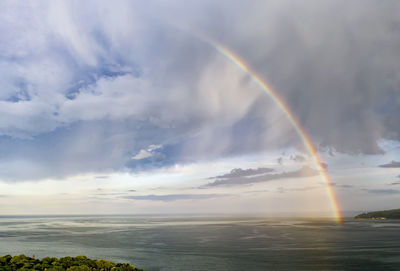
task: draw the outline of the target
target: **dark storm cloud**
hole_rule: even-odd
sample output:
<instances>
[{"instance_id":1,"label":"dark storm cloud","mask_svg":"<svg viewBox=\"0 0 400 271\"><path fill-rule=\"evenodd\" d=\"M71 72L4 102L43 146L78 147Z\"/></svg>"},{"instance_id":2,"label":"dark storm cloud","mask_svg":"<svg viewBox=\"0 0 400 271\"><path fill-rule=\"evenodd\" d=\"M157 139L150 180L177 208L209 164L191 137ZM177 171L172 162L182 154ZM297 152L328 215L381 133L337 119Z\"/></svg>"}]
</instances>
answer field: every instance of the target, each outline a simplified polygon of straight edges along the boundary
<instances>
[{"instance_id":1,"label":"dark storm cloud","mask_svg":"<svg viewBox=\"0 0 400 271\"><path fill-rule=\"evenodd\" d=\"M391 161L390 163L379 165L379 167L386 168L400 168L400 162L396 161Z\"/></svg>"},{"instance_id":2,"label":"dark storm cloud","mask_svg":"<svg viewBox=\"0 0 400 271\"><path fill-rule=\"evenodd\" d=\"M400 68L400 32L399 1L357 0L351 2L342 0L257 1L172 1L119 1L51 2L45 3L4 1L0 9L0 75L0 179L10 181L61 178L82 173L106 174L117 171L135 171L241 155L289 146L300 147L301 141L282 113L271 100L250 78L198 36L204 35L231 48L268 82L287 103L304 129L320 149L350 153L374 154L383 152L376 142L382 138L400 140L400 79L398 75ZM152 145L164 146L142 159L133 159L146 156L145 151Z\"/></svg>"},{"instance_id":3,"label":"dark storm cloud","mask_svg":"<svg viewBox=\"0 0 400 271\"><path fill-rule=\"evenodd\" d=\"M225 186L247 185L257 183L265 182L275 180L290 178L298 178L316 176L320 173L318 171L307 166L304 166L298 170L293 171L289 172L277 173L268 173L266 174L247 177L236 177L238 176L221 177L227 175L223 175L220 177L214 177L215 181L202 186L199 188L207 188Z\"/></svg>"},{"instance_id":4,"label":"dark storm cloud","mask_svg":"<svg viewBox=\"0 0 400 271\"><path fill-rule=\"evenodd\" d=\"M302 125L315 141L319 141L322 146L332 147L338 151L349 153L357 153L374 154L382 152L376 141L382 137L400 140L400 91L400 79L397 75L400 67L400 57L397 52L400 45L400 19L398 15L400 5L398 1L340 1L260 1L250 7L244 7L239 10L230 10L221 20L226 24L220 24L214 35L216 39L223 28L225 35L219 40L232 48L253 66L279 93L287 101ZM217 14L209 24L210 25L219 20ZM265 44L262 50L257 46Z\"/></svg>"},{"instance_id":5,"label":"dark storm cloud","mask_svg":"<svg viewBox=\"0 0 400 271\"><path fill-rule=\"evenodd\" d=\"M157 201L161 201L165 202L183 200L197 200L208 199L224 197L230 195L224 194L169 194L165 195L150 195L132 196L128 196L122 197L126 199L136 200Z\"/></svg>"}]
</instances>

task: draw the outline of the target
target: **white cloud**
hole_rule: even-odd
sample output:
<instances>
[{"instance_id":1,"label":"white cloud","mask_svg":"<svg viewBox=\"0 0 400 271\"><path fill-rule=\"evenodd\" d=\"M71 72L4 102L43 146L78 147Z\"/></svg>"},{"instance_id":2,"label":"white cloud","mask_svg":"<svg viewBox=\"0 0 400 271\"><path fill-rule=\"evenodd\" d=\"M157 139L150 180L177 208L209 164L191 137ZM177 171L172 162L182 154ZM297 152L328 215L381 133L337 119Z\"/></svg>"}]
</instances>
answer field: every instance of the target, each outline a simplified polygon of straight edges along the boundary
<instances>
[{"instance_id":1,"label":"white cloud","mask_svg":"<svg viewBox=\"0 0 400 271\"><path fill-rule=\"evenodd\" d=\"M151 152L141 149L143 150L138 151L140 152L131 158L131 159L135 160L139 160L150 157L152 156Z\"/></svg>"},{"instance_id":2,"label":"white cloud","mask_svg":"<svg viewBox=\"0 0 400 271\"><path fill-rule=\"evenodd\" d=\"M155 155L157 150L162 148L162 145L158 145L150 144L147 149L141 149L136 155L131 158L133 160L139 160L151 157Z\"/></svg>"}]
</instances>

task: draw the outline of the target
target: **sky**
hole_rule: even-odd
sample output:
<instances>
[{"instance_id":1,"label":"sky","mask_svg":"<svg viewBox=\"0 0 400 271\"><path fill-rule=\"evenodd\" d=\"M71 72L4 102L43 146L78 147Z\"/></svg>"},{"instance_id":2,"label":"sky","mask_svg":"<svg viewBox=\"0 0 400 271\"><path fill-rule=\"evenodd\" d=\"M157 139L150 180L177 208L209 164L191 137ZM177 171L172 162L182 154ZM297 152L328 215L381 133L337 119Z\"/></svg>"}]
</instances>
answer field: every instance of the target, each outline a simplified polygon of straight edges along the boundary
<instances>
[{"instance_id":1,"label":"sky","mask_svg":"<svg viewBox=\"0 0 400 271\"><path fill-rule=\"evenodd\" d=\"M332 216L332 203L320 172L295 129L283 111L247 73L220 52L209 41L221 44L247 63L284 101L318 151L343 213L396 208L400 206L400 59L398 52L400 44L400 1L342 0L319 0L186 1L180 0L118 1L0 1L0 214L165 214L185 213L260 214L268 216Z\"/></svg>"}]
</instances>

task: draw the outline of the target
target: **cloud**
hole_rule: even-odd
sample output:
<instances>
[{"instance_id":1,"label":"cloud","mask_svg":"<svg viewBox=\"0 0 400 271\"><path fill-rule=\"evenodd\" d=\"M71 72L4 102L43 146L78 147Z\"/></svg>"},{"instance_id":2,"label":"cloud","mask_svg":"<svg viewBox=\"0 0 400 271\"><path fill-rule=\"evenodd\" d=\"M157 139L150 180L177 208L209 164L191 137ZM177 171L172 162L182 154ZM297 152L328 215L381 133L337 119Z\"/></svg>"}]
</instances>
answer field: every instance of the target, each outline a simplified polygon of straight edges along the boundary
<instances>
[{"instance_id":1,"label":"cloud","mask_svg":"<svg viewBox=\"0 0 400 271\"><path fill-rule=\"evenodd\" d=\"M292 155L291 154L290 159L297 162L304 162L306 159L304 156L296 154L297 155Z\"/></svg>"},{"instance_id":2,"label":"cloud","mask_svg":"<svg viewBox=\"0 0 400 271\"><path fill-rule=\"evenodd\" d=\"M400 168L400 162L395 161L391 161L390 163L379 165L379 167L386 168Z\"/></svg>"},{"instance_id":3,"label":"cloud","mask_svg":"<svg viewBox=\"0 0 400 271\"><path fill-rule=\"evenodd\" d=\"M153 156L152 155L152 154L146 150L141 149L139 153L132 157L133 160L139 160Z\"/></svg>"},{"instance_id":4,"label":"cloud","mask_svg":"<svg viewBox=\"0 0 400 271\"><path fill-rule=\"evenodd\" d=\"M392 185L400 185L400 182L394 182L392 183L390 184Z\"/></svg>"},{"instance_id":5,"label":"cloud","mask_svg":"<svg viewBox=\"0 0 400 271\"><path fill-rule=\"evenodd\" d=\"M270 168L262 168L252 169L248 169L234 168L236 169L232 169L231 172L226 174L214 177L209 178L212 179L225 179L243 177L250 177L256 175L260 175L272 172L274 170Z\"/></svg>"},{"instance_id":6,"label":"cloud","mask_svg":"<svg viewBox=\"0 0 400 271\"><path fill-rule=\"evenodd\" d=\"M400 194L400 190L390 189L362 189L365 191L372 194L381 194L385 195Z\"/></svg>"},{"instance_id":7,"label":"cloud","mask_svg":"<svg viewBox=\"0 0 400 271\"><path fill-rule=\"evenodd\" d=\"M332 186L340 188L349 189L354 187L353 185L339 184L332 182L334 183L331 183Z\"/></svg>"},{"instance_id":8,"label":"cloud","mask_svg":"<svg viewBox=\"0 0 400 271\"><path fill-rule=\"evenodd\" d=\"M95 196L107 196L105 197L112 196L117 196L126 194L127 193L119 192L113 192L111 193L97 193L92 195Z\"/></svg>"},{"instance_id":9,"label":"cloud","mask_svg":"<svg viewBox=\"0 0 400 271\"><path fill-rule=\"evenodd\" d=\"M228 196L227 194L169 194L165 195L148 195L132 196L128 196L122 197L126 199L136 200L157 201L161 201L166 202L182 200L198 200L216 198Z\"/></svg>"},{"instance_id":10,"label":"cloud","mask_svg":"<svg viewBox=\"0 0 400 271\"><path fill-rule=\"evenodd\" d=\"M400 94L397 90L400 80L397 75L400 65L397 49L400 45L399 30L395 27L400 21L396 13L400 4L394 1L382 3L375 1L349 2L344 0L312 1L257 1L251 4L245 1L202 1L197 3L179 0L165 2L99 1L38 3L5 1L0 4L0 74L0 179L10 181L58 178L85 173L105 174L112 171L144 170L178 164L243 155L290 146L299 147L302 143L280 109L246 74L217 51L192 33L199 33L224 44L246 61L262 78L269 82L288 105L300 124L316 145L339 152L373 154L382 152L377 141L383 138L399 141ZM185 25L188 31L180 30L172 25ZM151 145L163 147L151 150Z\"/></svg>"},{"instance_id":11,"label":"cloud","mask_svg":"<svg viewBox=\"0 0 400 271\"><path fill-rule=\"evenodd\" d=\"M156 154L155 151L162 148L162 146L160 145L151 145L146 149L148 150L142 149L136 155L131 158L133 160L140 160L151 157L155 154Z\"/></svg>"},{"instance_id":12,"label":"cloud","mask_svg":"<svg viewBox=\"0 0 400 271\"><path fill-rule=\"evenodd\" d=\"M222 177L223 178L218 177L214 177L215 181L202 186L199 188L207 188L225 186L245 185L275 180L291 178L298 178L316 176L320 173L316 170L307 166L304 166L298 170L293 171L289 172L277 173L266 173L266 174L247 177L236 176ZM224 176L226 175L221 175Z\"/></svg>"},{"instance_id":13,"label":"cloud","mask_svg":"<svg viewBox=\"0 0 400 271\"><path fill-rule=\"evenodd\" d=\"M309 186L309 187L293 188L289 188L279 187L277 190L278 193L284 193L293 191L296 192L308 191L311 190L319 188L315 186Z\"/></svg>"},{"instance_id":14,"label":"cloud","mask_svg":"<svg viewBox=\"0 0 400 271\"><path fill-rule=\"evenodd\" d=\"M97 179L107 179L110 177L106 175L100 175L95 177Z\"/></svg>"}]
</instances>

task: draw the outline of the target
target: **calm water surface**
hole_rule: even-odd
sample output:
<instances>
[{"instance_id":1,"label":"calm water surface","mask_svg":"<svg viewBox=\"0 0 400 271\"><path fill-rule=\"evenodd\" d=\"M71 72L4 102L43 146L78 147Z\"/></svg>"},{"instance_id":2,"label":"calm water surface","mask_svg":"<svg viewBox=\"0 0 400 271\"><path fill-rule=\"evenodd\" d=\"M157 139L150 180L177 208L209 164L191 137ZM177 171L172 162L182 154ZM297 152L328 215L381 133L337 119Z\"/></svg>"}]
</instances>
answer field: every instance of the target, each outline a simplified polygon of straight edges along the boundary
<instances>
[{"instance_id":1,"label":"calm water surface","mask_svg":"<svg viewBox=\"0 0 400 271\"><path fill-rule=\"evenodd\" d=\"M92 258L102 258L120 262L128 262L150 271L185 270L359 270L400 270L400 221L368 221L346 220L341 226L329 220L243 218L134 216L106 216L70 217L0 217L0 254L24 254L41 258L47 256L67 256L85 255Z\"/></svg>"}]
</instances>

